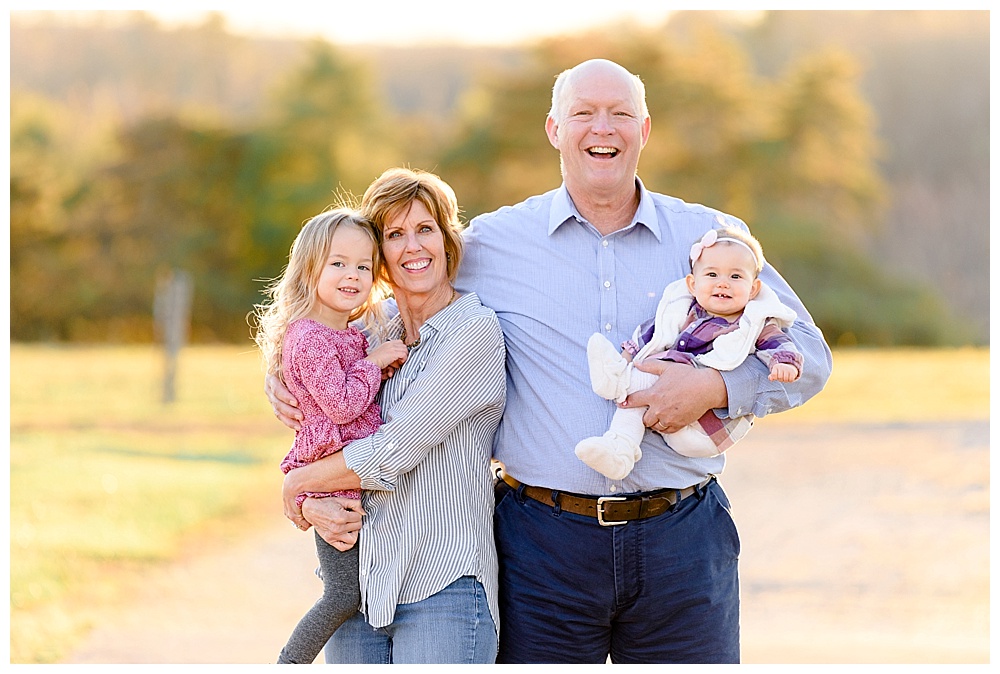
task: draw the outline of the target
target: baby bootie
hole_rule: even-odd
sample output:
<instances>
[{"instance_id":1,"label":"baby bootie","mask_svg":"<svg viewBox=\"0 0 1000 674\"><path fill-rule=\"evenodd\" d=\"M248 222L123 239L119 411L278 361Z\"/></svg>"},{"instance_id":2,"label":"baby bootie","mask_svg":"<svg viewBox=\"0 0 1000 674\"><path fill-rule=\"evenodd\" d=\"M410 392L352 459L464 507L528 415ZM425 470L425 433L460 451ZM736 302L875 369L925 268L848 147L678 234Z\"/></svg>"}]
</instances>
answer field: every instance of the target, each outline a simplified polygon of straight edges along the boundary
<instances>
[{"instance_id":1,"label":"baby bootie","mask_svg":"<svg viewBox=\"0 0 1000 674\"><path fill-rule=\"evenodd\" d=\"M590 337L587 346L587 353L590 376L593 391L602 398L619 402L627 396L629 364L609 340L597 332Z\"/></svg>"},{"instance_id":2,"label":"baby bootie","mask_svg":"<svg viewBox=\"0 0 1000 674\"><path fill-rule=\"evenodd\" d=\"M721 453L720 449L712 439L705 432L697 422L685 427L674 433L661 433L673 451L684 456L695 458L702 458L715 456Z\"/></svg>"},{"instance_id":3,"label":"baby bootie","mask_svg":"<svg viewBox=\"0 0 1000 674\"><path fill-rule=\"evenodd\" d=\"M632 442L615 432L609 431L603 435L586 438L578 443L575 448L575 455L587 465L611 479L616 480L624 479L631 471L636 463L641 457L641 450L638 444Z\"/></svg>"}]
</instances>

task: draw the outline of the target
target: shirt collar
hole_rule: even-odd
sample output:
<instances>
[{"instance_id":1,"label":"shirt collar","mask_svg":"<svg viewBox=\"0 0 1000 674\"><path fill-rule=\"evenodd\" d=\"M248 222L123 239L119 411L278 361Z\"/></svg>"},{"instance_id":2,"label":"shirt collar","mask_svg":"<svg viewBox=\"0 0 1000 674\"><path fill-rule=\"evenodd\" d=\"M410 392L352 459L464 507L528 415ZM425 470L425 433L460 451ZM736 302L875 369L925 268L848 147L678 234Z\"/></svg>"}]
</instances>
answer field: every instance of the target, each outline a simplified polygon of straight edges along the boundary
<instances>
[{"instance_id":1,"label":"shirt collar","mask_svg":"<svg viewBox=\"0 0 1000 674\"><path fill-rule=\"evenodd\" d=\"M470 307L479 305L481 303L476 293L469 292L464 294L458 294L455 300L430 317L419 327L421 334L421 341L423 341L425 329L435 332L443 331L452 321L461 319ZM393 309L397 312L388 322L389 334L401 335L403 328L402 319L394 305Z\"/></svg>"},{"instance_id":2,"label":"shirt collar","mask_svg":"<svg viewBox=\"0 0 1000 674\"><path fill-rule=\"evenodd\" d=\"M552 234L563 224L571 219L575 219L581 222L587 222L580 214L572 200L564 182L556 191L550 207L548 227L548 235ZM644 225L660 242L661 238L661 231L652 197L645 187L637 175L635 181L640 194L640 203L627 230L637 224Z\"/></svg>"}]
</instances>

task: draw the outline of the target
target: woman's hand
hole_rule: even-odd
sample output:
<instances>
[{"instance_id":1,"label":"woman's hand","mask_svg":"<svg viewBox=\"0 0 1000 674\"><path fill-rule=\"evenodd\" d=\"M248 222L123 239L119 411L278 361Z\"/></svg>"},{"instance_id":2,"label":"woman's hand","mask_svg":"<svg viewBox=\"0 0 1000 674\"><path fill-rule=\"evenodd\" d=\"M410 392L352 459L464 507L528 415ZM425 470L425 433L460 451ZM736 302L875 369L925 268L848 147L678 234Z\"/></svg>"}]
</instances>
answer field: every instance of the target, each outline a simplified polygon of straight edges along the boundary
<instances>
[{"instance_id":1,"label":"woman's hand","mask_svg":"<svg viewBox=\"0 0 1000 674\"><path fill-rule=\"evenodd\" d=\"M675 432L696 421L708 410L728 406L728 398L724 381L718 371L708 368L695 368L686 364L655 360L646 360L635 365L640 370L658 375L658 380L652 387L631 394L620 406L630 408L648 406L643 417L644 425L659 432Z\"/></svg>"},{"instance_id":2,"label":"woman's hand","mask_svg":"<svg viewBox=\"0 0 1000 674\"><path fill-rule=\"evenodd\" d=\"M283 424L296 431L300 430L301 426L300 422L303 417L302 412L297 407L297 401L276 375L268 375L265 379L265 393L272 407L274 414Z\"/></svg>"},{"instance_id":3,"label":"woman's hand","mask_svg":"<svg viewBox=\"0 0 1000 674\"><path fill-rule=\"evenodd\" d=\"M307 498L303 503L302 512L323 539L337 550L344 551L351 549L357 542L364 512L359 500L337 497Z\"/></svg>"},{"instance_id":4,"label":"woman's hand","mask_svg":"<svg viewBox=\"0 0 1000 674\"><path fill-rule=\"evenodd\" d=\"M308 529L310 524L317 524L303 515L301 507L296 503L298 495L313 492L333 492L360 488L360 478L346 466L343 452L341 451L288 471L285 475L282 488L283 511L286 517L302 530Z\"/></svg>"},{"instance_id":5,"label":"woman's hand","mask_svg":"<svg viewBox=\"0 0 1000 674\"><path fill-rule=\"evenodd\" d=\"M302 509L297 502L297 496L305 491L297 485L296 474L300 469L293 469L286 474L283 484L282 494L283 508L284 514L295 526L301 530L306 530L310 527L310 523L303 517Z\"/></svg>"}]
</instances>

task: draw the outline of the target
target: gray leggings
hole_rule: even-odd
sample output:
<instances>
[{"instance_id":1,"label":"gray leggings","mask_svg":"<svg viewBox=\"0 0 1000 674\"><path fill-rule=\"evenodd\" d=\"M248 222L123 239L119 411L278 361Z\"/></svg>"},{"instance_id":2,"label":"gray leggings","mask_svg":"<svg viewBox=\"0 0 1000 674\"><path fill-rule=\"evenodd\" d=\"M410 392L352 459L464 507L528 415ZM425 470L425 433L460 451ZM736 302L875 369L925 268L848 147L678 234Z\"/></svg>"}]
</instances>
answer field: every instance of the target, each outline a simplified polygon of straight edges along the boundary
<instances>
[{"instance_id":1,"label":"gray leggings","mask_svg":"<svg viewBox=\"0 0 1000 674\"><path fill-rule=\"evenodd\" d=\"M360 609L358 544L343 553L327 543L316 533L317 554L324 586L323 595L299 622L279 656L278 664L311 664L338 627Z\"/></svg>"}]
</instances>

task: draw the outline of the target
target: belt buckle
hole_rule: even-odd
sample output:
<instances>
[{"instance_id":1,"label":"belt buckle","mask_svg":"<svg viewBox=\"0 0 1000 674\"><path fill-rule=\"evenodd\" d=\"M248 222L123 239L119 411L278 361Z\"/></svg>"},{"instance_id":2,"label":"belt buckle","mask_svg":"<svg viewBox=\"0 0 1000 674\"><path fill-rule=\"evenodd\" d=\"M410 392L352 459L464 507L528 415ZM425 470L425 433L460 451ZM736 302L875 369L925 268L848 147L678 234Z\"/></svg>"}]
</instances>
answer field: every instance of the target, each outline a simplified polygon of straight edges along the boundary
<instances>
[{"instance_id":1,"label":"belt buckle","mask_svg":"<svg viewBox=\"0 0 1000 674\"><path fill-rule=\"evenodd\" d=\"M604 504L609 501L625 501L627 497L621 496L602 496L597 499L597 517L598 523L602 526L611 526L625 524L627 521L604 521Z\"/></svg>"}]
</instances>

